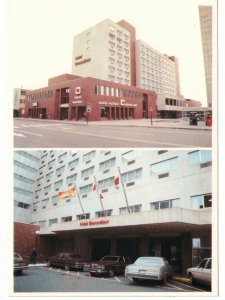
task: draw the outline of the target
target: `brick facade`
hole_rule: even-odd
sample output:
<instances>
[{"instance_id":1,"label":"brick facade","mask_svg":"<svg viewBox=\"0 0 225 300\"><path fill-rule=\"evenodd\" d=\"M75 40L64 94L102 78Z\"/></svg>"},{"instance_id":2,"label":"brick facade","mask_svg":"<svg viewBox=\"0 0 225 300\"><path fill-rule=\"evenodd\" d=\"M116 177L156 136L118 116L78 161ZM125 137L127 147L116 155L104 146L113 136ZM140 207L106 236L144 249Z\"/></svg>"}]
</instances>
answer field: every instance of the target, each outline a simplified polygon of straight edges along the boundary
<instances>
[{"instance_id":1,"label":"brick facade","mask_svg":"<svg viewBox=\"0 0 225 300\"><path fill-rule=\"evenodd\" d=\"M59 120L66 119L78 121L87 117L91 121L122 119L140 119L144 117L148 118L155 117L157 113L156 102L157 97L155 92L147 90L98 79L88 77L84 78L80 78L76 76L68 74L64 74L50 79L48 87L38 89L28 93L26 104L25 117L38 118L46 118Z\"/></svg>"}]
</instances>

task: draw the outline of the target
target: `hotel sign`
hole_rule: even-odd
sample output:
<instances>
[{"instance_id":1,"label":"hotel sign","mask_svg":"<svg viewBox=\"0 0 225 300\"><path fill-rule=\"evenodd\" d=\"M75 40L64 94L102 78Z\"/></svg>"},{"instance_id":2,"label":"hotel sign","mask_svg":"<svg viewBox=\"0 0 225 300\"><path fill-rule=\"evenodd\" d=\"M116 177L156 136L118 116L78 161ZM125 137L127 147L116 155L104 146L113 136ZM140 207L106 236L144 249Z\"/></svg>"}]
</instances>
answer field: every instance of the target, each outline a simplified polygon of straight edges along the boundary
<instances>
[{"instance_id":1,"label":"hotel sign","mask_svg":"<svg viewBox=\"0 0 225 300\"><path fill-rule=\"evenodd\" d=\"M112 106L116 106L131 107L137 107L137 104L130 103L126 103L124 99L121 99L120 102L104 101L100 101L98 102L100 106L101 105L108 106L106 105Z\"/></svg>"},{"instance_id":2,"label":"hotel sign","mask_svg":"<svg viewBox=\"0 0 225 300\"><path fill-rule=\"evenodd\" d=\"M105 225L109 224L109 220L107 219L108 220L104 219L100 219L102 220L90 221L81 221L80 224L81 227L86 227L98 225Z\"/></svg>"},{"instance_id":3,"label":"hotel sign","mask_svg":"<svg viewBox=\"0 0 225 300\"><path fill-rule=\"evenodd\" d=\"M91 58L83 59L83 56L81 55L77 56L75 58L75 66L83 64L91 61Z\"/></svg>"}]
</instances>

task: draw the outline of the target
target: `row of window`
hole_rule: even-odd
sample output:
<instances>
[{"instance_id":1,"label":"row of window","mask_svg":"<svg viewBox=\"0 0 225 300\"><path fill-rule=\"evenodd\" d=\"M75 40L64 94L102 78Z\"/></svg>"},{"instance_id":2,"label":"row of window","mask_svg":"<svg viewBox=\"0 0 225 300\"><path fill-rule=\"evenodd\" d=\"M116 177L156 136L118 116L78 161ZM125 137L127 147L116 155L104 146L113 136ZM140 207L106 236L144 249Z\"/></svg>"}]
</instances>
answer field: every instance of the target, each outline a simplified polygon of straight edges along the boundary
<instances>
[{"instance_id":1,"label":"row of window","mask_svg":"<svg viewBox=\"0 0 225 300\"><path fill-rule=\"evenodd\" d=\"M27 96L27 100L36 100L43 99L52 98L53 94L53 90L48 90L40 92L29 94Z\"/></svg>"},{"instance_id":2,"label":"row of window","mask_svg":"<svg viewBox=\"0 0 225 300\"><path fill-rule=\"evenodd\" d=\"M191 207L192 209L197 210L211 207L212 205L212 195L210 194L204 194L202 195L192 196L190 197L191 203ZM181 207L180 204L180 200L181 199L177 198L176 199L172 199L154 202L150 203L150 210L159 210L164 209L177 208ZM128 206L119 208L119 214L121 215L137 213L142 211L142 205L140 204L135 204L137 205ZM95 218L99 218L111 216L113 215L113 209L106 209L108 210L104 210L95 212ZM54 224L58 223L58 218L53 218L55 219L50 219L47 224L46 220L39 221L39 225L42 227L50 226ZM85 213L83 214L77 214L75 220L79 220L90 219L90 213ZM71 216L66 216L61 218L61 222L68 222L73 221L73 217L70 215Z\"/></svg>"},{"instance_id":3,"label":"row of window","mask_svg":"<svg viewBox=\"0 0 225 300\"><path fill-rule=\"evenodd\" d=\"M137 99L141 99L142 95L141 93L136 92L125 89L116 88L112 87L105 86L96 84L95 87L95 94L99 95L108 96L121 97L126 98Z\"/></svg>"}]
</instances>

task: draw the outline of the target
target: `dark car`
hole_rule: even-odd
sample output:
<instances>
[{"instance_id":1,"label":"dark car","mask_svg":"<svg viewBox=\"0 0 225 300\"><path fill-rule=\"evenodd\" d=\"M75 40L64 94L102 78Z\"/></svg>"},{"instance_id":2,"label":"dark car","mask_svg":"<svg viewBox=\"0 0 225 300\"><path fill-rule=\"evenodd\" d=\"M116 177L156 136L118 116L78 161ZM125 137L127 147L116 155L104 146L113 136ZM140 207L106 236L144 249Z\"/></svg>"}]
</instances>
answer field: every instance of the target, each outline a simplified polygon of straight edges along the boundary
<instances>
[{"instance_id":1,"label":"dark car","mask_svg":"<svg viewBox=\"0 0 225 300\"><path fill-rule=\"evenodd\" d=\"M23 271L24 270L28 269L28 263L24 261L20 254L16 252L14 252L14 274L21 274Z\"/></svg>"},{"instance_id":2,"label":"dark car","mask_svg":"<svg viewBox=\"0 0 225 300\"><path fill-rule=\"evenodd\" d=\"M66 270L73 269L83 269L83 264L88 260L84 260L79 254L71 253L58 253L58 254L49 258L48 266L63 268Z\"/></svg>"},{"instance_id":3,"label":"dark car","mask_svg":"<svg viewBox=\"0 0 225 300\"><path fill-rule=\"evenodd\" d=\"M131 263L131 261L129 257L119 256L104 256L100 261L83 263L85 264L84 265L83 270L89 272L91 276L96 275L107 275L111 277L112 277L116 274L122 273L123 274L127 265Z\"/></svg>"}]
</instances>

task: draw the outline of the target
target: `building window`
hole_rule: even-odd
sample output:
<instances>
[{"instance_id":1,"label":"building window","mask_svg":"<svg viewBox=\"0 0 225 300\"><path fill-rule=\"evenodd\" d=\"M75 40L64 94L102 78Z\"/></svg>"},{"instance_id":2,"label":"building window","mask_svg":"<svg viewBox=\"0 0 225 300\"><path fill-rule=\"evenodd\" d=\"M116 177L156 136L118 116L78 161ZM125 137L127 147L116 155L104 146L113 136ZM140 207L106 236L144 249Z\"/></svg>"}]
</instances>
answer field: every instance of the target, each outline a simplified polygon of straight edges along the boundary
<instances>
[{"instance_id":1,"label":"building window","mask_svg":"<svg viewBox=\"0 0 225 300\"><path fill-rule=\"evenodd\" d=\"M52 219L50 219L49 222L49 226L53 225L54 224L58 223L58 219L56 218Z\"/></svg>"},{"instance_id":2,"label":"building window","mask_svg":"<svg viewBox=\"0 0 225 300\"><path fill-rule=\"evenodd\" d=\"M54 172L53 172L46 174L46 179L48 183L50 180L53 176Z\"/></svg>"},{"instance_id":3,"label":"building window","mask_svg":"<svg viewBox=\"0 0 225 300\"><path fill-rule=\"evenodd\" d=\"M83 213L85 214L81 214L76 216L77 217L77 221L78 220L90 219L90 213Z\"/></svg>"},{"instance_id":4,"label":"building window","mask_svg":"<svg viewBox=\"0 0 225 300\"><path fill-rule=\"evenodd\" d=\"M59 168L56 170L56 176L59 176L57 177L61 176L65 168L65 166L63 166Z\"/></svg>"},{"instance_id":5,"label":"building window","mask_svg":"<svg viewBox=\"0 0 225 300\"><path fill-rule=\"evenodd\" d=\"M52 197L52 205L54 206L58 204L59 200L58 195L56 195Z\"/></svg>"},{"instance_id":6,"label":"building window","mask_svg":"<svg viewBox=\"0 0 225 300\"><path fill-rule=\"evenodd\" d=\"M84 194L88 193L92 191L92 184L87 184L89 185L86 185L82 187L80 187L80 188L79 191L80 189L80 194Z\"/></svg>"},{"instance_id":7,"label":"building window","mask_svg":"<svg viewBox=\"0 0 225 300\"><path fill-rule=\"evenodd\" d=\"M191 196L191 208L194 210L204 209L205 208L212 207L212 194L205 194L203 195Z\"/></svg>"},{"instance_id":8,"label":"building window","mask_svg":"<svg viewBox=\"0 0 225 300\"><path fill-rule=\"evenodd\" d=\"M63 183L63 180L60 180L54 183L54 188L55 190L59 190Z\"/></svg>"},{"instance_id":9,"label":"building window","mask_svg":"<svg viewBox=\"0 0 225 300\"><path fill-rule=\"evenodd\" d=\"M33 205L33 211L36 211L39 205L39 200L38 202L34 202Z\"/></svg>"},{"instance_id":10,"label":"building window","mask_svg":"<svg viewBox=\"0 0 225 300\"><path fill-rule=\"evenodd\" d=\"M112 210L107 210L99 211L95 213L96 217L97 218L106 217L107 216L111 216L112 215L112 211L114 210L110 209Z\"/></svg>"},{"instance_id":11,"label":"building window","mask_svg":"<svg viewBox=\"0 0 225 300\"><path fill-rule=\"evenodd\" d=\"M38 190L36 190L35 193L35 198L38 198L41 193L42 190L40 189Z\"/></svg>"},{"instance_id":12,"label":"building window","mask_svg":"<svg viewBox=\"0 0 225 300\"><path fill-rule=\"evenodd\" d=\"M62 217L61 220L63 222L68 222L72 221L72 216L65 216L67 217Z\"/></svg>"},{"instance_id":13,"label":"building window","mask_svg":"<svg viewBox=\"0 0 225 300\"><path fill-rule=\"evenodd\" d=\"M116 157L112 158L101 163L100 162L99 169L101 171L103 171L108 169L114 166L115 166L116 162Z\"/></svg>"},{"instance_id":14,"label":"building window","mask_svg":"<svg viewBox=\"0 0 225 300\"><path fill-rule=\"evenodd\" d=\"M51 187L51 185L47 185L49 186L44 187L44 194L46 194L50 191Z\"/></svg>"},{"instance_id":15,"label":"building window","mask_svg":"<svg viewBox=\"0 0 225 300\"><path fill-rule=\"evenodd\" d=\"M173 208L180 207L180 199L178 198L174 199L166 200L150 203L150 205L152 210L156 210L168 208Z\"/></svg>"},{"instance_id":16,"label":"building window","mask_svg":"<svg viewBox=\"0 0 225 300\"><path fill-rule=\"evenodd\" d=\"M75 182L77 178L77 174L75 174L68 176L66 179L67 186L68 185L72 185L71 184L75 183Z\"/></svg>"},{"instance_id":17,"label":"building window","mask_svg":"<svg viewBox=\"0 0 225 300\"><path fill-rule=\"evenodd\" d=\"M177 168L178 161L178 157L174 157L176 158L173 158L156 163L150 165L150 168L151 174L158 174L170 171L171 170L173 170Z\"/></svg>"},{"instance_id":18,"label":"building window","mask_svg":"<svg viewBox=\"0 0 225 300\"><path fill-rule=\"evenodd\" d=\"M130 181L135 180L142 177L142 168L138 168L138 169L127 172L123 174L122 175L122 180L124 183Z\"/></svg>"},{"instance_id":19,"label":"building window","mask_svg":"<svg viewBox=\"0 0 225 300\"><path fill-rule=\"evenodd\" d=\"M30 205L26 203L17 201L15 201L16 206L15 204L15 206L25 209L29 209L30 207Z\"/></svg>"},{"instance_id":20,"label":"building window","mask_svg":"<svg viewBox=\"0 0 225 300\"><path fill-rule=\"evenodd\" d=\"M79 161L79 158L78 158L74 160L70 162L69 161L68 167L70 170L74 170L74 168L78 165Z\"/></svg>"},{"instance_id":21,"label":"building window","mask_svg":"<svg viewBox=\"0 0 225 300\"><path fill-rule=\"evenodd\" d=\"M142 207L142 205L140 204L138 205L129 206L127 207L123 207L119 209L120 213L120 215L122 215L130 213L136 213L141 211Z\"/></svg>"},{"instance_id":22,"label":"building window","mask_svg":"<svg viewBox=\"0 0 225 300\"><path fill-rule=\"evenodd\" d=\"M188 159L189 165L190 165L196 164L208 161L211 161L212 159L212 151L210 150L199 150L195 151L188 153Z\"/></svg>"},{"instance_id":23,"label":"building window","mask_svg":"<svg viewBox=\"0 0 225 300\"><path fill-rule=\"evenodd\" d=\"M43 221L39 221L38 223L40 227L46 227L46 220L41 220Z\"/></svg>"},{"instance_id":24,"label":"building window","mask_svg":"<svg viewBox=\"0 0 225 300\"><path fill-rule=\"evenodd\" d=\"M89 168L88 168L84 170L81 172L81 177L83 177L81 178L86 177L93 174L94 172L94 166Z\"/></svg>"},{"instance_id":25,"label":"building window","mask_svg":"<svg viewBox=\"0 0 225 300\"><path fill-rule=\"evenodd\" d=\"M49 198L45 198L47 199L42 200L42 208L46 208L46 207L49 203Z\"/></svg>"},{"instance_id":26,"label":"building window","mask_svg":"<svg viewBox=\"0 0 225 300\"><path fill-rule=\"evenodd\" d=\"M99 189L103 189L114 185L114 175L113 177L107 178L103 180L99 181L98 182L98 187Z\"/></svg>"},{"instance_id":27,"label":"building window","mask_svg":"<svg viewBox=\"0 0 225 300\"><path fill-rule=\"evenodd\" d=\"M84 155L83 156L83 161L85 162L89 161L93 158L95 157L96 153L95 149L94 151L92 151Z\"/></svg>"},{"instance_id":28,"label":"building window","mask_svg":"<svg viewBox=\"0 0 225 300\"><path fill-rule=\"evenodd\" d=\"M63 162L67 155L67 152L64 153L58 157L58 162L61 163Z\"/></svg>"}]
</instances>

